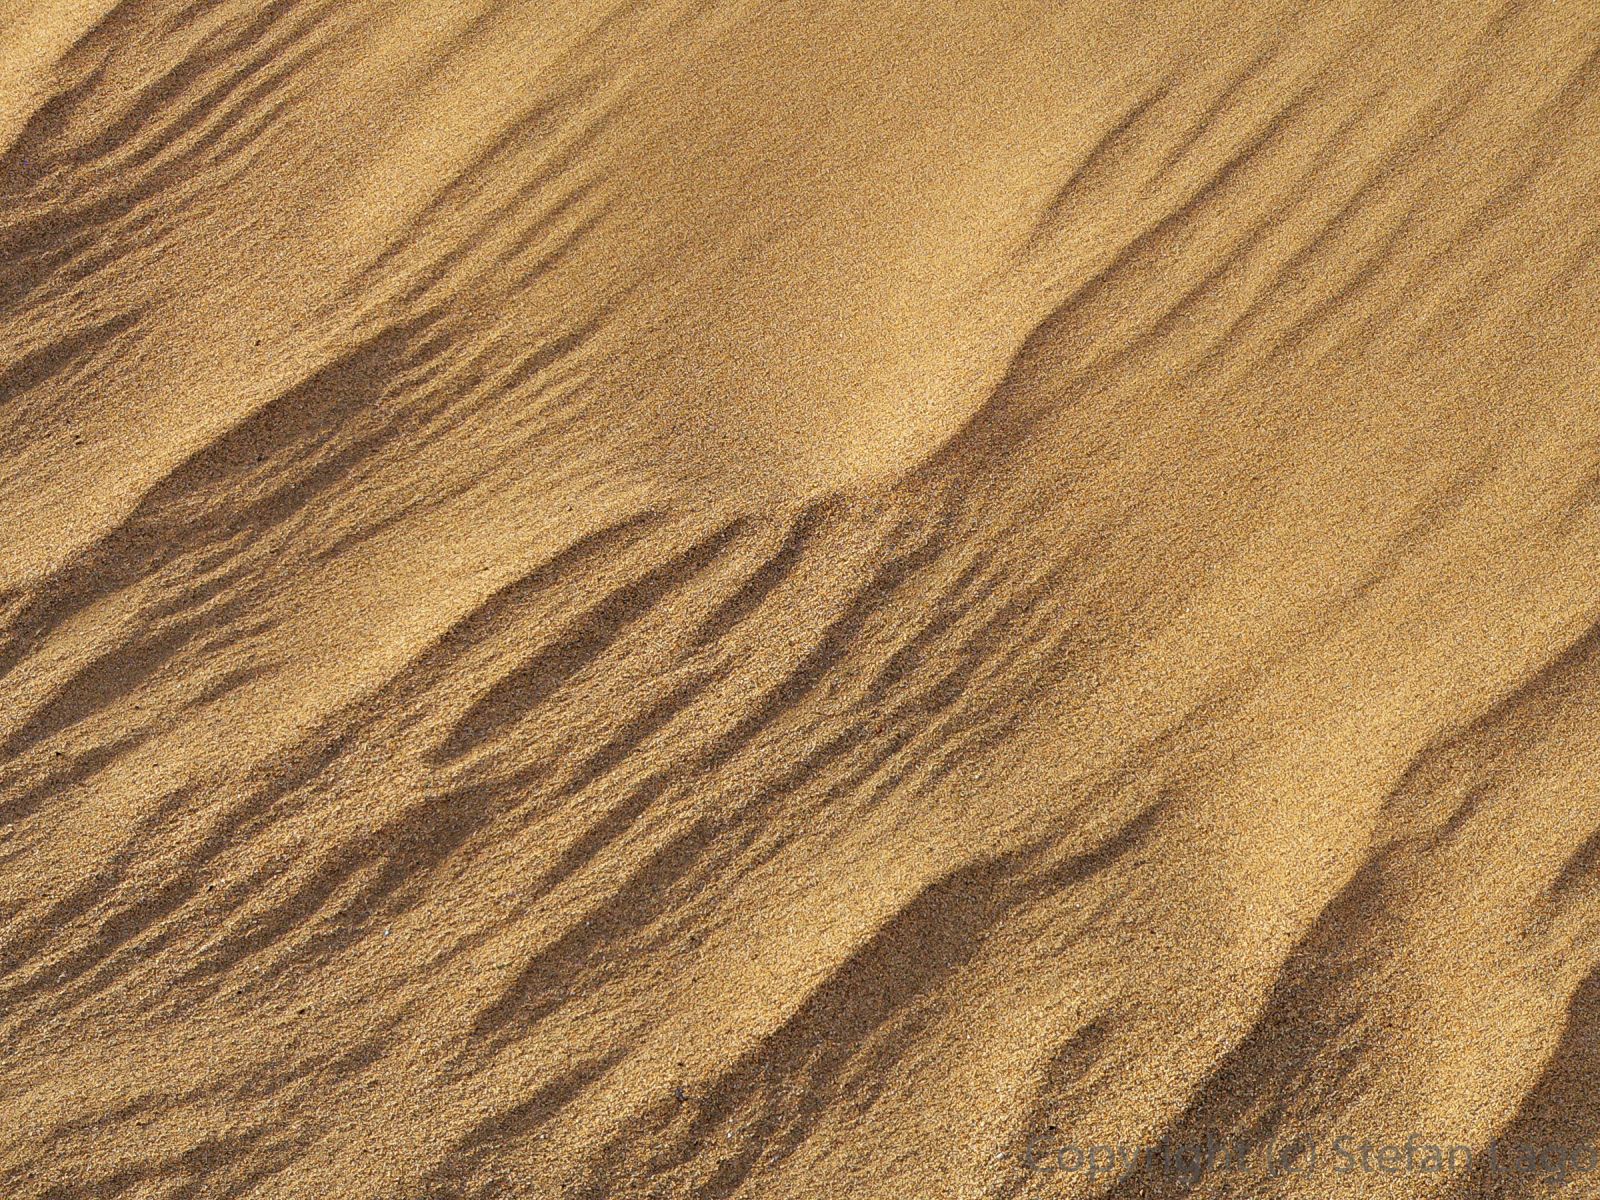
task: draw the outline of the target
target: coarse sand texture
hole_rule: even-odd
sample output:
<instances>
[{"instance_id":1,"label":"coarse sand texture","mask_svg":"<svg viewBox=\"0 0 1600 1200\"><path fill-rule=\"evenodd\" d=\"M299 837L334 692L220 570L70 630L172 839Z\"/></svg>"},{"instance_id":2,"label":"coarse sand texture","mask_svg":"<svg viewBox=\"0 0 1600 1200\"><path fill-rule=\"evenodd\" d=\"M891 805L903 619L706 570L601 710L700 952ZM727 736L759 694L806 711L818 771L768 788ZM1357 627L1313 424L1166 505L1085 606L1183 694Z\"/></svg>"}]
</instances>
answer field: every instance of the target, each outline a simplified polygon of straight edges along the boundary
<instances>
[{"instance_id":1,"label":"coarse sand texture","mask_svg":"<svg viewBox=\"0 0 1600 1200\"><path fill-rule=\"evenodd\" d=\"M0 0L0 1200L1582 1200L1600 1185L1600 5L1563 0Z\"/></svg>"}]
</instances>

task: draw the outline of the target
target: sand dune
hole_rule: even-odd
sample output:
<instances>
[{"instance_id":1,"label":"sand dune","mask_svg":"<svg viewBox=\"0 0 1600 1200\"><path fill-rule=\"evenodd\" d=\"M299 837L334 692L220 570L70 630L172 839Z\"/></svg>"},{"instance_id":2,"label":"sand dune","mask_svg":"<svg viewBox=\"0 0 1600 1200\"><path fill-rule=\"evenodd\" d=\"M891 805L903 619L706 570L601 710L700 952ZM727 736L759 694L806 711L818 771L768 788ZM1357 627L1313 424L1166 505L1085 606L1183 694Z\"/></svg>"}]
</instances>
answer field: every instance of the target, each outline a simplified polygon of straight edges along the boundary
<instances>
[{"instance_id":1,"label":"sand dune","mask_svg":"<svg viewBox=\"0 0 1600 1200\"><path fill-rule=\"evenodd\" d=\"M0 1197L12 1198L1299 1197L1600 1196L1600 10L1579 1L1144 5L626 0L14 0L0 4L0 1137Z\"/></svg>"}]
</instances>

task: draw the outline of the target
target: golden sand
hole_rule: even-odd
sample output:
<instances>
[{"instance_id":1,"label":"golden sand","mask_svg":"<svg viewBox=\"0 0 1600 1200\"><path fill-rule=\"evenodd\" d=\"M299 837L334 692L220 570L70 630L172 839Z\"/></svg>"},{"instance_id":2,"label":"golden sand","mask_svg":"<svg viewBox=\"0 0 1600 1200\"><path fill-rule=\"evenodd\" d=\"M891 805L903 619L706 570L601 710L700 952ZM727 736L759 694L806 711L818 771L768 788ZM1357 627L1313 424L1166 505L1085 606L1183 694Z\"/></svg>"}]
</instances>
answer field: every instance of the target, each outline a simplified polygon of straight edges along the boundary
<instances>
[{"instance_id":1,"label":"golden sand","mask_svg":"<svg viewBox=\"0 0 1600 1200\"><path fill-rule=\"evenodd\" d=\"M1600 966L1600 9L1588 0L1089 3L1084 0L696 0L3 0L0 4L0 1200L493 1200L497 1198L1526 1197L1599 1195Z\"/></svg>"}]
</instances>

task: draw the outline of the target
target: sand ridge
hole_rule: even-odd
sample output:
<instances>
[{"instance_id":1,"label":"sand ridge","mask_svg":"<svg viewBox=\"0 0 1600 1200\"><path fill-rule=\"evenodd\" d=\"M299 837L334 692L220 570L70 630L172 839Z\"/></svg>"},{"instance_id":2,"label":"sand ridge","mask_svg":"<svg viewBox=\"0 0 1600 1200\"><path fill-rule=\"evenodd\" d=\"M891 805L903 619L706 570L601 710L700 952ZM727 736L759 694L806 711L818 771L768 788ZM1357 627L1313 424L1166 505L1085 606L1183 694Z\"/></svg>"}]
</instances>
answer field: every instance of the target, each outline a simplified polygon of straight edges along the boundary
<instances>
[{"instance_id":1,"label":"sand ridge","mask_svg":"<svg viewBox=\"0 0 1600 1200\"><path fill-rule=\"evenodd\" d=\"M517 0L61 0L0 8L0 943L0 1195L33 1198L572 1197L1522 1197L1600 1194L1575 1154L1600 1140L1600 806L1600 18L1581 2L1164 4ZM1318 1148L1310 1170L1184 1173L1135 1154L1214 1140ZM1337 1169L1339 1140L1471 1147L1468 1167ZM1544 1153L1531 1167L1484 1156L1496 1144Z\"/></svg>"}]
</instances>

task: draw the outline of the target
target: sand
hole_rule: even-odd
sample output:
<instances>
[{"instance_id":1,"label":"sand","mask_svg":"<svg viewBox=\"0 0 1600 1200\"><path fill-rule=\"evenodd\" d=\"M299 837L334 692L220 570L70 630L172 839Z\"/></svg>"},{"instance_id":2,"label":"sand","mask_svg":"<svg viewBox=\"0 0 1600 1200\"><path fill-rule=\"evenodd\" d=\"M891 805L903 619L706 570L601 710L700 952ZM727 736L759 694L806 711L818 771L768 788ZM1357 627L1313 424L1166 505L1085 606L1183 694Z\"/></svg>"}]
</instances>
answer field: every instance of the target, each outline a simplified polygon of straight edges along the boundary
<instances>
[{"instance_id":1,"label":"sand","mask_svg":"<svg viewBox=\"0 0 1600 1200\"><path fill-rule=\"evenodd\" d=\"M1583 0L1285 2L482 0L4 0L0 26L0 1187L3 1199L823 1198L1600 1196L1600 10Z\"/></svg>"}]
</instances>

